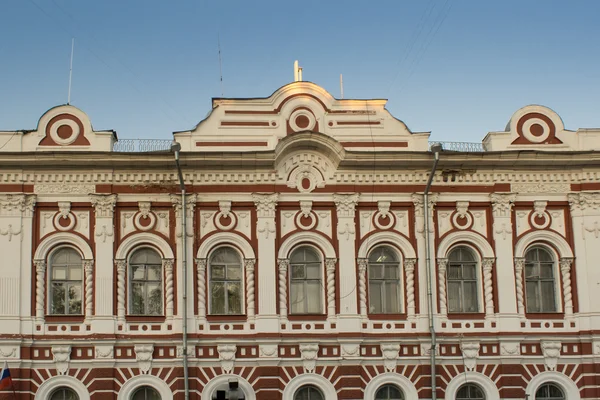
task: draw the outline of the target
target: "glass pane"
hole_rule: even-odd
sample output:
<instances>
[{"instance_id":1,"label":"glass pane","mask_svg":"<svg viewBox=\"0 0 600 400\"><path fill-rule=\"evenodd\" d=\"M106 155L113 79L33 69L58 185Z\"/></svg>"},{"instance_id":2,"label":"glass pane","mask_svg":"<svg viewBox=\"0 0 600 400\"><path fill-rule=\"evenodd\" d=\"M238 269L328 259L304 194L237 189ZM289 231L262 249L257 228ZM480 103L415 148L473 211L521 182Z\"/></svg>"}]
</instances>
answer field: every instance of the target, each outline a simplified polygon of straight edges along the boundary
<instances>
[{"instance_id":1,"label":"glass pane","mask_svg":"<svg viewBox=\"0 0 600 400\"><path fill-rule=\"evenodd\" d=\"M65 288L63 283L52 283L51 305L50 312L52 314L66 314L65 303Z\"/></svg>"},{"instance_id":2,"label":"glass pane","mask_svg":"<svg viewBox=\"0 0 600 400\"><path fill-rule=\"evenodd\" d=\"M305 247L307 248L303 248L304 254L304 260L307 262L320 262L320 258L316 252L311 248Z\"/></svg>"},{"instance_id":3,"label":"glass pane","mask_svg":"<svg viewBox=\"0 0 600 400\"><path fill-rule=\"evenodd\" d=\"M237 252L233 249L229 247L224 247L226 248L221 248L212 253L210 261L211 263L226 264L241 264L241 260Z\"/></svg>"},{"instance_id":4,"label":"glass pane","mask_svg":"<svg viewBox=\"0 0 600 400\"><path fill-rule=\"evenodd\" d=\"M383 294L382 295L383 286L381 282L370 282L369 287L369 313L382 313L383 311L382 303L381 301Z\"/></svg>"},{"instance_id":5,"label":"glass pane","mask_svg":"<svg viewBox=\"0 0 600 400\"><path fill-rule=\"evenodd\" d=\"M539 302L540 296L538 292L538 286L537 282L526 282L526 290L527 312L540 312L540 306L541 306Z\"/></svg>"},{"instance_id":6,"label":"glass pane","mask_svg":"<svg viewBox=\"0 0 600 400\"><path fill-rule=\"evenodd\" d=\"M525 255L525 258L527 262L536 261L538 260L538 257L536 249L531 249L533 250L528 250Z\"/></svg>"},{"instance_id":7,"label":"glass pane","mask_svg":"<svg viewBox=\"0 0 600 400\"><path fill-rule=\"evenodd\" d=\"M552 279L553 277L553 265L551 264L541 264L540 267L540 272L541 278L548 278Z\"/></svg>"},{"instance_id":8,"label":"glass pane","mask_svg":"<svg viewBox=\"0 0 600 400\"><path fill-rule=\"evenodd\" d=\"M67 278L67 268L61 267L53 267L52 270L52 278L58 280L66 280Z\"/></svg>"},{"instance_id":9,"label":"glass pane","mask_svg":"<svg viewBox=\"0 0 600 400\"><path fill-rule=\"evenodd\" d=\"M463 294L464 312L478 312L477 301L477 293L476 282L465 282L463 286Z\"/></svg>"},{"instance_id":10,"label":"glass pane","mask_svg":"<svg viewBox=\"0 0 600 400\"><path fill-rule=\"evenodd\" d=\"M448 279L460 279L461 277L461 269L460 265L450 265L447 269L447 275Z\"/></svg>"},{"instance_id":11,"label":"glass pane","mask_svg":"<svg viewBox=\"0 0 600 400\"><path fill-rule=\"evenodd\" d=\"M69 286L69 314L82 314L82 300L81 285L76 285L74 284Z\"/></svg>"},{"instance_id":12,"label":"glass pane","mask_svg":"<svg viewBox=\"0 0 600 400\"><path fill-rule=\"evenodd\" d=\"M557 398L563 398L563 393L557 386L550 384L548 386L548 390L550 397Z\"/></svg>"},{"instance_id":13,"label":"glass pane","mask_svg":"<svg viewBox=\"0 0 600 400\"><path fill-rule=\"evenodd\" d=\"M145 267L143 266L136 265L132 265L132 279L135 280L144 280L145 278Z\"/></svg>"},{"instance_id":14,"label":"glass pane","mask_svg":"<svg viewBox=\"0 0 600 400\"><path fill-rule=\"evenodd\" d=\"M73 266L69 268L69 280L82 280L82 270L81 266Z\"/></svg>"},{"instance_id":15,"label":"glass pane","mask_svg":"<svg viewBox=\"0 0 600 400\"><path fill-rule=\"evenodd\" d=\"M66 264L68 260L68 253L67 249L60 249L53 255L52 260L52 264Z\"/></svg>"},{"instance_id":16,"label":"glass pane","mask_svg":"<svg viewBox=\"0 0 600 400\"><path fill-rule=\"evenodd\" d=\"M540 248L537 249L537 252L538 260L542 262L553 262L553 258L550 252L544 249Z\"/></svg>"},{"instance_id":17,"label":"glass pane","mask_svg":"<svg viewBox=\"0 0 600 400\"><path fill-rule=\"evenodd\" d=\"M396 265L388 265L386 266L385 267L385 278L388 279L398 279L398 274L399 276L398 270L399 272L399 267Z\"/></svg>"},{"instance_id":18,"label":"glass pane","mask_svg":"<svg viewBox=\"0 0 600 400\"><path fill-rule=\"evenodd\" d=\"M463 278L466 279L476 279L476 269L475 265L471 264L467 264L463 265Z\"/></svg>"},{"instance_id":19,"label":"glass pane","mask_svg":"<svg viewBox=\"0 0 600 400\"><path fill-rule=\"evenodd\" d=\"M525 275L526 279L533 278L538 278L539 276L539 264L535 263L536 264L526 264L525 269Z\"/></svg>"},{"instance_id":20,"label":"glass pane","mask_svg":"<svg viewBox=\"0 0 600 400\"><path fill-rule=\"evenodd\" d=\"M312 263L306 265L306 270L307 278L310 279L319 279L321 274L320 272L321 268L320 269L320 264L316 264Z\"/></svg>"},{"instance_id":21,"label":"glass pane","mask_svg":"<svg viewBox=\"0 0 600 400\"><path fill-rule=\"evenodd\" d=\"M541 283L542 305L542 312L556 312L556 304L554 292L554 281L545 281Z\"/></svg>"},{"instance_id":22,"label":"glass pane","mask_svg":"<svg viewBox=\"0 0 600 400\"><path fill-rule=\"evenodd\" d=\"M292 265L291 268L291 278L294 279L303 279L306 277L305 274L305 266L303 265Z\"/></svg>"},{"instance_id":23,"label":"glass pane","mask_svg":"<svg viewBox=\"0 0 600 400\"><path fill-rule=\"evenodd\" d=\"M147 269L147 279L151 281L161 281L162 273L162 268L159 266L148 266Z\"/></svg>"},{"instance_id":24,"label":"glass pane","mask_svg":"<svg viewBox=\"0 0 600 400\"><path fill-rule=\"evenodd\" d=\"M241 289L240 284L238 283L229 282L227 285L228 305L229 311L228 309L228 314L242 314Z\"/></svg>"},{"instance_id":25,"label":"glass pane","mask_svg":"<svg viewBox=\"0 0 600 400\"><path fill-rule=\"evenodd\" d=\"M225 290L224 283L220 282L212 282L211 291L211 314L225 314Z\"/></svg>"},{"instance_id":26,"label":"glass pane","mask_svg":"<svg viewBox=\"0 0 600 400\"><path fill-rule=\"evenodd\" d=\"M290 305L291 313L305 313L304 304L304 282L292 282L290 286Z\"/></svg>"},{"instance_id":27,"label":"glass pane","mask_svg":"<svg viewBox=\"0 0 600 400\"><path fill-rule=\"evenodd\" d=\"M460 256L462 261L469 261L471 262L476 261L475 255L473 253L470 249L465 247L461 247L460 250Z\"/></svg>"},{"instance_id":28,"label":"glass pane","mask_svg":"<svg viewBox=\"0 0 600 400\"><path fill-rule=\"evenodd\" d=\"M225 266L221 265L212 265L211 268L211 278L214 279L225 279Z\"/></svg>"},{"instance_id":29,"label":"glass pane","mask_svg":"<svg viewBox=\"0 0 600 400\"><path fill-rule=\"evenodd\" d=\"M385 303L385 313L400 313L399 287L397 282L385 282L385 296L386 294Z\"/></svg>"},{"instance_id":30,"label":"glass pane","mask_svg":"<svg viewBox=\"0 0 600 400\"><path fill-rule=\"evenodd\" d=\"M132 283L131 288L131 297L130 301L131 307L131 314L144 314L145 303L144 298L144 283Z\"/></svg>"},{"instance_id":31,"label":"glass pane","mask_svg":"<svg viewBox=\"0 0 600 400\"><path fill-rule=\"evenodd\" d=\"M462 312L461 303L461 282L448 282L447 294L448 298L448 312Z\"/></svg>"},{"instance_id":32,"label":"glass pane","mask_svg":"<svg viewBox=\"0 0 600 400\"><path fill-rule=\"evenodd\" d=\"M241 267L239 266L228 266L227 269L227 279L230 280L241 280Z\"/></svg>"},{"instance_id":33,"label":"glass pane","mask_svg":"<svg viewBox=\"0 0 600 400\"><path fill-rule=\"evenodd\" d=\"M369 265L369 278L372 279L382 279L383 277L383 266L379 265Z\"/></svg>"},{"instance_id":34,"label":"glass pane","mask_svg":"<svg viewBox=\"0 0 600 400\"><path fill-rule=\"evenodd\" d=\"M148 297L148 308L147 313L150 315L158 315L162 314L162 294L161 285L156 283L147 283Z\"/></svg>"},{"instance_id":35,"label":"glass pane","mask_svg":"<svg viewBox=\"0 0 600 400\"><path fill-rule=\"evenodd\" d=\"M307 282L306 286L307 290L307 313L322 313L321 302L321 286L320 282Z\"/></svg>"}]
</instances>

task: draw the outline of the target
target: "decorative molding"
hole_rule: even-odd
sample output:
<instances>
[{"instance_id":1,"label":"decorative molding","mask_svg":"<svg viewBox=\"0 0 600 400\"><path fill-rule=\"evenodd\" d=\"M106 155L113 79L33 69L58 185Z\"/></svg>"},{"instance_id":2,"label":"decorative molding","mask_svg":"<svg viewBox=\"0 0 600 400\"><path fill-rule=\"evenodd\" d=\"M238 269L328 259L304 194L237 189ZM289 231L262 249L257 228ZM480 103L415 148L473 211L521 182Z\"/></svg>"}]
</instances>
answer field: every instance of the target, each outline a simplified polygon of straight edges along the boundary
<instances>
[{"instance_id":1,"label":"decorative molding","mask_svg":"<svg viewBox=\"0 0 600 400\"><path fill-rule=\"evenodd\" d=\"M448 262L448 258L437 258L438 268L438 288L439 294L440 314L445 317L447 314L447 303L446 280L446 270Z\"/></svg>"},{"instance_id":2,"label":"decorative molding","mask_svg":"<svg viewBox=\"0 0 600 400\"><path fill-rule=\"evenodd\" d=\"M341 345L341 354L343 358L349 358L360 357L360 344L358 343L346 343Z\"/></svg>"},{"instance_id":3,"label":"decorative molding","mask_svg":"<svg viewBox=\"0 0 600 400\"><path fill-rule=\"evenodd\" d=\"M99 346L95 346L95 358L100 359L112 359L114 356L114 347L111 345L97 345Z\"/></svg>"},{"instance_id":4,"label":"decorative molding","mask_svg":"<svg viewBox=\"0 0 600 400\"><path fill-rule=\"evenodd\" d=\"M282 319L287 319L287 274L290 264L289 259L278 259L278 272L279 294L279 301L280 315Z\"/></svg>"},{"instance_id":5,"label":"decorative molding","mask_svg":"<svg viewBox=\"0 0 600 400\"><path fill-rule=\"evenodd\" d=\"M300 203L300 208L302 216L306 217L310 217L311 215L312 207L312 203L314 203L310 200L301 200Z\"/></svg>"},{"instance_id":6,"label":"decorative molding","mask_svg":"<svg viewBox=\"0 0 600 400\"><path fill-rule=\"evenodd\" d=\"M407 316L410 318L414 318L416 313L415 302L415 275L414 273L417 260L416 258L404 258L404 268L406 275L407 306Z\"/></svg>"},{"instance_id":7,"label":"decorative molding","mask_svg":"<svg viewBox=\"0 0 600 400\"><path fill-rule=\"evenodd\" d=\"M500 354L504 356L513 356L520 355L520 343L518 342L505 342L507 343L502 343L500 347Z\"/></svg>"},{"instance_id":8,"label":"decorative molding","mask_svg":"<svg viewBox=\"0 0 600 400\"><path fill-rule=\"evenodd\" d=\"M493 286L492 271L495 260L494 258L484 258L482 261L482 266L484 282L484 290L485 312L487 318L492 317L494 313L494 305Z\"/></svg>"},{"instance_id":9,"label":"decorative molding","mask_svg":"<svg viewBox=\"0 0 600 400\"><path fill-rule=\"evenodd\" d=\"M21 234L22 230L22 229L17 230L19 231L14 231L12 227L12 224L9 224L7 230L3 231L5 230L0 229L0 235L4 236L8 236L8 241L11 242L13 237L14 236L18 236Z\"/></svg>"},{"instance_id":10,"label":"decorative molding","mask_svg":"<svg viewBox=\"0 0 600 400\"><path fill-rule=\"evenodd\" d=\"M196 258L197 268L197 279L198 301L198 317L202 320L204 320L206 316L206 276L207 258Z\"/></svg>"},{"instance_id":11,"label":"decorative molding","mask_svg":"<svg viewBox=\"0 0 600 400\"><path fill-rule=\"evenodd\" d=\"M103 243L106 243L107 238L111 238L114 234L112 229L107 229L107 225L102 225L102 228L100 228L100 225L96 225L96 231L95 236L99 238L101 237Z\"/></svg>"},{"instance_id":12,"label":"decorative molding","mask_svg":"<svg viewBox=\"0 0 600 400\"><path fill-rule=\"evenodd\" d=\"M18 356L17 347L0 347L0 357L3 358L18 358Z\"/></svg>"},{"instance_id":13,"label":"decorative molding","mask_svg":"<svg viewBox=\"0 0 600 400\"><path fill-rule=\"evenodd\" d=\"M247 305L246 310L249 321L254 319L255 309L255 267L256 259L244 259L244 262L246 274L246 287Z\"/></svg>"},{"instance_id":14,"label":"decorative molding","mask_svg":"<svg viewBox=\"0 0 600 400\"><path fill-rule=\"evenodd\" d=\"M333 197L337 212L338 218L354 218L355 210L356 206L358 203L360 194L356 193L352 194L334 194Z\"/></svg>"},{"instance_id":15,"label":"decorative molding","mask_svg":"<svg viewBox=\"0 0 600 400\"><path fill-rule=\"evenodd\" d=\"M460 345L461 350L464 364L467 371L474 371L479 355L480 346L479 342L462 342Z\"/></svg>"},{"instance_id":16,"label":"decorative molding","mask_svg":"<svg viewBox=\"0 0 600 400\"><path fill-rule=\"evenodd\" d=\"M345 237L345 241L351 240L351 236L355 236L355 230L353 221L349 223L338 223L338 231L339 237Z\"/></svg>"},{"instance_id":17,"label":"decorative molding","mask_svg":"<svg viewBox=\"0 0 600 400\"><path fill-rule=\"evenodd\" d=\"M34 184L34 194L83 194L85 195L93 193L96 191L96 184L78 184L56 183L57 184L49 183L42 184Z\"/></svg>"},{"instance_id":18,"label":"decorative molding","mask_svg":"<svg viewBox=\"0 0 600 400\"><path fill-rule=\"evenodd\" d=\"M93 296L94 292L93 287L93 270L94 260L83 260L83 266L85 278L85 317L87 321L92 317L93 309Z\"/></svg>"},{"instance_id":19,"label":"decorative molding","mask_svg":"<svg viewBox=\"0 0 600 400\"><path fill-rule=\"evenodd\" d=\"M493 214L494 218L509 217L516 198L516 193L492 193L490 196L492 202L492 206Z\"/></svg>"},{"instance_id":20,"label":"decorative molding","mask_svg":"<svg viewBox=\"0 0 600 400\"><path fill-rule=\"evenodd\" d=\"M36 203L36 195L14 194L7 194L5 195L0 195L0 216L20 216L31 217Z\"/></svg>"},{"instance_id":21,"label":"decorative molding","mask_svg":"<svg viewBox=\"0 0 600 400\"><path fill-rule=\"evenodd\" d=\"M573 258L568 258L564 257L559 260L560 269L562 277L562 285L565 311L565 316L573 316L572 286L571 277L571 267L574 260Z\"/></svg>"},{"instance_id":22,"label":"decorative molding","mask_svg":"<svg viewBox=\"0 0 600 400\"><path fill-rule=\"evenodd\" d=\"M125 276L127 264L126 260L122 259L116 259L115 261L117 272L117 320L119 325L123 325L125 322L125 314L126 310L125 303Z\"/></svg>"},{"instance_id":23,"label":"decorative molding","mask_svg":"<svg viewBox=\"0 0 600 400\"><path fill-rule=\"evenodd\" d=\"M270 220L265 220L263 221L262 222L262 227L260 228L257 227L257 231L263 235L265 239L268 239L270 234L273 233L273 235L276 231L274 222L272 224Z\"/></svg>"},{"instance_id":24,"label":"decorative molding","mask_svg":"<svg viewBox=\"0 0 600 400\"><path fill-rule=\"evenodd\" d=\"M34 260L34 264L36 268L36 319L41 322L44 318L44 312L45 290L45 278L46 264L45 260Z\"/></svg>"},{"instance_id":25,"label":"decorative molding","mask_svg":"<svg viewBox=\"0 0 600 400\"><path fill-rule=\"evenodd\" d=\"M234 366L235 356L237 349L236 345L230 344L223 344L217 346L217 350L219 354L219 359L221 363L221 367L224 373L228 374L232 372Z\"/></svg>"},{"instance_id":26,"label":"decorative molding","mask_svg":"<svg viewBox=\"0 0 600 400\"><path fill-rule=\"evenodd\" d=\"M400 344L396 343L381 343L380 348L382 353L384 365L386 372L395 372L397 363L398 356L400 349Z\"/></svg>"},{"instance_id":27,"label":"decorative molding","mask_svg":"<svg viewBox=\"0 0 600 400\"><path fill-rule=\"evenodd\" d=\"M307 373L313 373L316 366L316 362L318 357L319 345L315 343L311 343L307 344L300 344L299 348L301 353L301 357L303 362L304 372Z\"/></svg>"},{"instance_id":28,"label":"decorative molding","mask_svg":"<svg viewBox=\"0 0 600 400\"><path fill-rule=\"evenodd\" d=\"M134 350L136 355L136 360L138 364L141 374L148 374L150 371L153 358L154 344L138 344L134 346Z\"/></svg>"},{"instance_id":29,"label":"decorative molding","mask_svg":"<svg viewBox=\"0 0 600 400\"><path fill-rule=\"evenodd\" d=\"M359 295L360 313L362 318L365 319L367 318L367 310L368 312L367 303L367 278L366 276L368 264L368 258L357 258L358 271L358 275L359 283L358 281L359 291Z\"/></svg>"},{"instance_id":30,"label":"decorative molding","mask_svg":"<svg viewBox=\"0 0 600 400\"><path fill-rule=\"evenodd\" d=\"M279 196L277 193L269 194L263 194L253 193L252 195L255 205L257 209L257 218L275 218L275 211L277 203Z\"/></svg>"},{"instance_id":31,"label":"decorative molding","mask_svg":"<svg viewBox=\"0 0 600 400\"><path fill-rule=\"evenodd\" d=\"M190 218L193 217L193 213L196 206L197 198L197 194L193 193L194 194L186 194L186 218ZM181 218L182 204L182 199L181 194L170 194L169 196L175 211L176 217L178 220Z\"/></svg>"},{"instance_id":32,"label":"decorative molding","mask_svg":"<svg viewBox=\"0 0 600 400\"><path fill-rule=\"evenodd\" d=\"M113 218L114 209L117 201L117 195L115 194L103 195L105 194L89 194L90 201L94 207L95 213L96 218Z\"/></svg>"},{"instance_id":33,"label":"decorative molding","mask_svg":"<svg viewBox=\"0 0 600 400\"><path fill-rule=\"evenodd\" d=\"M165 272L165 300L166 318L173 318L174 308L174 290L173 273L174 259L162 259L162 265Z\"/></svg>"},{"instance_id":34,"label":"decorative molding","mask_svg":"<svg viewBox=\"0 0 600 400\"><path fill-rule=\"evenodd\" d=\"M276 358L278 355L278 345L276 344L260 344L259 347L260 358Z\"/></svg>"},{"instance_id":35,"label":"decorative molding","mask_svg":"<svg viewBox=\"0 0 600 400\"><path fill-rule=\"evenodd\" d=\"M583 192L579 193L571 193L566 196L568 200L570 205L571 212L576 215L580 215L583 211L591 209L594 210L598 210L600 207L600 192ZM570 190L566 190L567 192Z\"/></svg>"},{"instance_id":36,"label":"decorative molding","mask_svg":"<svg viewBox=\"0 0 600 400\"><path fill-rule=\"evenodd\" d=\"M51 351L53 355L53 360L56 366L57 373L60 375L64 375L67 373L69 365L71 349L71 345L62 345L60 346L52 346Z\"/></svg>"},{"instance_id":37,"label":"decorative molding","mask_svg":"<svg viewBox=\"0 0 600 400\"><path fill-rule=\"evenodd\" d=\"M511 191L517 193L563 193L571 191L571 185L567 183L511 183Z\"/></svg>"},{"instance_id":38,"label":"decorative molding","mask_svg":"<svg viewBox=\"0 0 600 400\"><path fill-rule=\"evenodd\" d=\"M542 352L544 356L545 361L546 369L550 371L555 371L558 359L560 356L561 349L562 347L561 342L553 341L541 341L541 346Z\"/></svg>"},{"instance_id":39,"label":"decorative molding","mask_svg":"<svg viewBox=\"0 0 600 400\"><path fill-rule=\"evenodd\" d=\"M325 262L327 277L327 285L326 289L327 297L327 314L328 318L334 318L336 313L335 302L335 270L337 259L335 258L326 258Z\"/></svg>"}]
</instances>

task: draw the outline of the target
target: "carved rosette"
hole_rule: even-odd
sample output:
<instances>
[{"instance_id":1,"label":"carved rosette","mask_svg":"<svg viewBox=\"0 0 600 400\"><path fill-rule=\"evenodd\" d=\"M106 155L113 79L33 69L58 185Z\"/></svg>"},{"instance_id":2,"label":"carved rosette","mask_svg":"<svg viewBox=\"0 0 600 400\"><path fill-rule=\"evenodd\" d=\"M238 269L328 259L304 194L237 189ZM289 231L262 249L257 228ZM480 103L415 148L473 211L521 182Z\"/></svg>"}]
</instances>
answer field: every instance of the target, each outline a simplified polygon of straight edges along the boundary
<instances>
[{"instance_id":1,"label":"carved rosette","mask_svg":"<svg viewBox=\"0 0 600 400\"><path fill-rule=\"evenodd\" d=\"M479 358L480 342L463 342L460 346L461 348L464 364L467 371L474 371L477 361L478 356Z\"/></svg>"},{"instance_id":2,"label":"carved rosette","mask_svg":"<svg viewBox=\"0 0 600 400\"><path fill-rule=\"evenodd\" d=\"M541 347L542 351L545 361L546 369L550 371L555 371L558 359L559 359L561 351L561 346L562 348L561 342L553 341L541 341Z\"/></svg>"},{"instance_id":3,"label":"carved rosette","mask_svg":"<svg viewBox=\"0 0 600 400\"><path fill-rule=\"evenodd\" d=\"M368 259L366 258L357 258L358 270L358 277L359 295L360 313L363 319L367 319L367 292L366 288L367 284L366 271L367 273Z\"/></svg>"},{"instance_id":4,"label":"carved rosette","mask_svg":"<svg viewBox=\"0 0 600 400\"><path fill-rule=\"evenodd\" d=\"M407 317L411 318L415 317L416 312L415 303L415 276L414 272L417 259L410 258L408 259L404 259L404 268L406 275L407 304Z\"/></svg>"},{"instance_id":5,"label":"carved rosette","mask_svg":"<svg viewBox=\"0 0 600 400\"><path fill-rule=\"evenodd\" d=\"M307 373L313 373L316 366L316 362L318 357L319 345L315 343L308 344L300 344L299 349L300 347L301 357L303 362L304 372Z\"/></svg>"},{"instance_id":6,"label":"carved rosette","mask_svg":"<svg viewBox=\"0 0 600 400\"><path fill-rule=\"evenodd\" d=\"M495 259L493 258L484 258L482 262L483 275L484 281L484 290L485 312L487 318L492 317L494 313L493 285L492 272Z\"/></svg>"},{"instance_id":7,"label":"carved rosette","mask_svg":"<svg viewBox=\"0 0 600 400\"><path fill-rule=\"evenodd\" d=\"M439 295L440 313L443 317L447 315L447 303L446 280L446 271L447 267L448 259L442 258L437 259L438 265L438 283Z\"/></svg>"},{"instance_id":8,"label":"carved rosette","mask_svg":"<svg viewBox=\"0 0 600 400\"><path fill-rule=\"evenodd\" d=\"M85 318L89 320L92 316L93 310L93 266L94 260L83 260L83 265L85 277Z\"/></svg>"},{"instance_id":9,"label":"carved rosette","mask_svg":"<svg viewBox=\"0 0 600 400\"><path fill-rule=\"evenodd\" d=\"M505 217L509 217L516 198L516 194L512 193L493 193L489 196L491 197L493 214L494 218Z\"/></svg>"},{"instance_id":10,"label":"carved rosette","mask_svg":"<svg viewBox=\"0 0 600 400\"><path fill-rule=\"evenodd\" d=\"M338 259L332 258L327 258L325 261L326 270L327 274L327 312L328 318L334 318L336 313L335 306L335 266Z\"/></svg>"},{"instance_id":11,"label":"carved rosette","mask_svg":"<svg viewBox=\"0 0 600 400\"><path fill-rule=\"evenodd\" d=\"M254 319L255 309L255 265L256 259L244 259L246 275L246 283L247 305L247 315L250 320Z\"/></svg>"},{"instance_id":12,"label":"carved rosette","mask_svg":"<svg viewBox=\"0 0 600 400\"><path fill-rule=\"evenodd\" d=\"M150 371L153 358L154 344L140 344L134 346L134 350L136 355L136 360L138 364L141 374L148 374Z\"/></svg>"},{"instance_id":13,"label":"carved rosette","mask_svg":"<svg viewBox=\"0 0 600 400\"><path fill-rule=\"evenodd\" d=\"M36 317L38 321L42 321L44 318L44 311L45 289L45 278L46 264L45 260L33 260L36 268Z\"/></svg>"},{"instance_id":14,"label":"carved rosette","mask_svg":"<svg viewBox=\"0 0 600 400\"><path fill-rule=\"evenodd\" d=\"M173 271L174 259L162 259L163 268L165 271L165 283L166 315L167 318L173 318L174 308L174 292Z\"/></svg>"},{"instance_id":15,"label":"carved rosette","mask_svg":"<svg viewBox=\"0 0 600 400\"><path fill-rule=\"evenodd\" d=\"M525 314L524 297L523 276L523 272L525 264L525 258L519 257L514 258L515 274L516 287L517 299L518 312L523 318Z\"/></svg>"},{"instance_id":16,"label":"carved rosette","mask_svg":"<svg viewBox=\"0 0 600 400\"><path fill-rule=\"evenodd\" d=\"M127 262L123 259L116 259L115 262L117 270L117 320L119 325L123 325L125 322L125 315L126 311L125 304L125 277Z\"/></svg>"},{"instance_id":17,"label":"carved rosette","mask_svg":"<svg viewBox=\"0 0 600 400\"><path fill-rule=\"evenodd\" d=\"M573 258L561 258L559 262L562 276L563 293L565 309L565 316L572 316L573 312L572 290L571 277L571 266L573 262Z\"/></svg>"},{"instance_id":18,"label":"carved rosette","mask_svg":"<svg viewBox=\"0 0 600 400\"><path fill-rule=\"evenodd\" d=\"M69 365L71 349L71 346L67 345L63 345L59 346L52 346L51 351L53 355L53 360L56 366L57 373L60 375L64 375L67 373Z\"/></svg>"},{"instance_id":19,"label":"carved rosette","mask_svg":"<svg viewBox=\"0 0 600 400\"><path fill-rule=\"evenodd\" d=\"M115 194L106 195L102 194L90 194L90 201L94 207L95 213L96 218L113 218L114 208L116 204L117 200L117 195Z\"/></svg>"},{"instance_id":20,"label":"carved rosette","mask_svg":"<svg viewBox=\"0 0 600 400\"><path fill-rule=\"evenodd\" d=\"M235 345L229 344L224 345L218 345L217 350L219 354L219 359L221 363L221 367L224 373L227 374L231 373L233 370L237 348Z\"/></svg>"},{"instance_id":21,"label":"carved rosette","mask_svg":"<svg viewBox=\"0 0 600 400\"><path fill-rule=\"evenodd\" d=\"M287 274L289 267L289 259L278 259L279 285L279 299L280 315L282 319L287 319Z\"/></svg>"},{"instance_id":22,"label":"carved rosette","mask_svg":"<svg viewBox=\"0 0 600 400\"><path fill-rule=\"evenodd\" d=\"M384 366L387 372L395 372L399 353L400 349L400 344L396 343L384 343L380 345L383 358Z\"/></svg>"},{"instance_id":23,"label":"carved rosette","mask_svg":"<svg viewBox=\"0 0 600 400\"><path fill-rule=\"evenodd\" d=\"M197 267L197 279L198 301L198 316L201 320L206 318L206 273L207 259L196 259Z\"/></svg>"}]
</instances>

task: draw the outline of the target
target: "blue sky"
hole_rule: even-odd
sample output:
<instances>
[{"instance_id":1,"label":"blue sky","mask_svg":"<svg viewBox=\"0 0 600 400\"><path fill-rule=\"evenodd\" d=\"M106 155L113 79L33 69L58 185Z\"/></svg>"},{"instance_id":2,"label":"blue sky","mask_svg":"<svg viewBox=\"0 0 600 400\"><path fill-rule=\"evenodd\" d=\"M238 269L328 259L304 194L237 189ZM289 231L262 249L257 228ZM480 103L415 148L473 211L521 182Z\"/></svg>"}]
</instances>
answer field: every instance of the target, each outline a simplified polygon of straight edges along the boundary
<instances>
[{"instance_id":1,"label":"blue sky","mask_svg":"<svg viewBox=\"0 0 600 400\"><path fill-rule=\"evenodd\" d=\"M217 39L221 41L224 97L265 97L281 86L293 80L293 61L297 58L304 69L304 78L322 86L339 98L339 73L343 73L345 98L388 98L388 109L414 131L432 131L432 139L443 141L480 141L488 131L502 130L514 111L527 104L544 104L560 114L567 128L600 127L600 1L457 0L387 1L261 1L164 1L0 0L0 130L33 129L46 109L66 103L71 36L76 39L71 103L89 114L95 129L116 129L120 138L171 138L171 132L190 129L210 111L212 97L220 97Z\"/></svg>"}]
</instances>

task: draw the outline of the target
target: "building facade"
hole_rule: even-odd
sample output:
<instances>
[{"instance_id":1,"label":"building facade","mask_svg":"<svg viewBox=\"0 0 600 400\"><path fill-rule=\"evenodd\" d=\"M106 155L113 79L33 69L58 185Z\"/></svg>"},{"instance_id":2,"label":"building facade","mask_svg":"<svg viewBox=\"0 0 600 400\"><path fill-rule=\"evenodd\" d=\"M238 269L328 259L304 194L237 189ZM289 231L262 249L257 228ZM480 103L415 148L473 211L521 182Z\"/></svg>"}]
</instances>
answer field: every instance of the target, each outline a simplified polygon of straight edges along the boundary
<instances>
[{"instance_id":1,"label":"building facade","mask_svg":"<svg viewBox=\"0 0 600 400\"><path fill-rule=\"evenodd\" d=\"M361 399L599 399L600 391L600 129L567 130L557 113L543 106L526 106L513 114L505 130L487 134L481 144L444 144L428 195L423 195L435 161L427 132L413 132L385 109L385 100L339 100L310 82L294 82L261 99L214 99L210 114L191 131L175 132L186 191L185 203L179 188L177 168L168 141L142 142L142 152L133 141L118 141L114 131L95 131L87 115L71 105L58 106L44 113L34 130L0 133L0 362L7 361L14 381L14 395L20 399L184 399L183 355L188 354L190 399L310 400ZM182 345L183 319L187 321L188 347Z\"/></svg>"}]
</instances>

